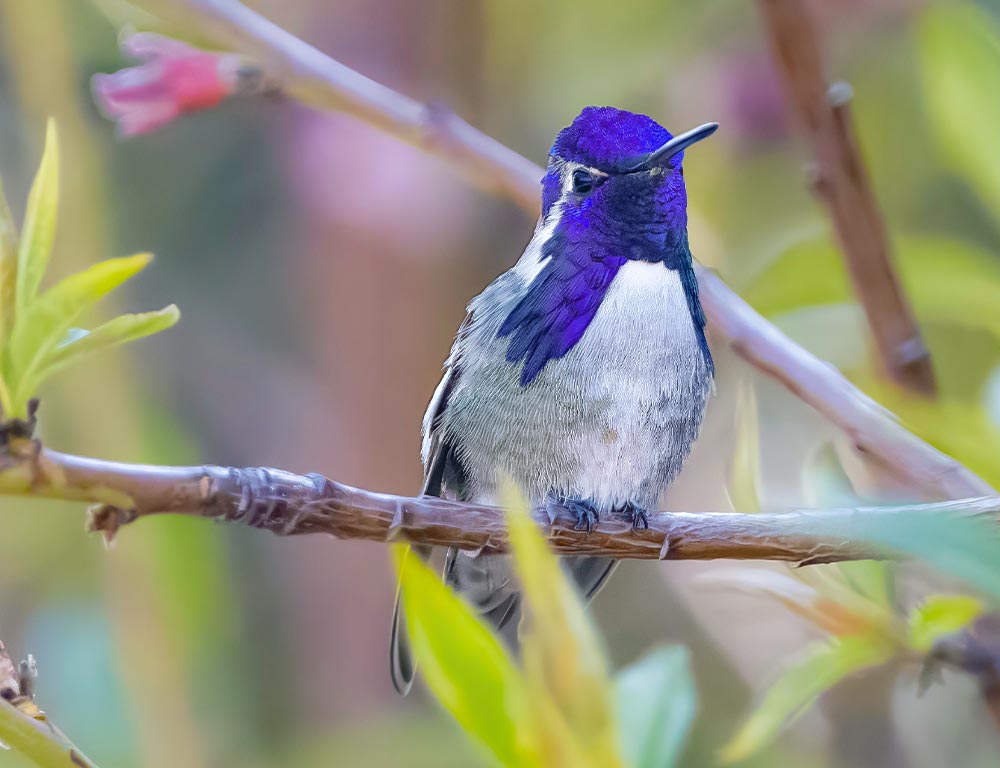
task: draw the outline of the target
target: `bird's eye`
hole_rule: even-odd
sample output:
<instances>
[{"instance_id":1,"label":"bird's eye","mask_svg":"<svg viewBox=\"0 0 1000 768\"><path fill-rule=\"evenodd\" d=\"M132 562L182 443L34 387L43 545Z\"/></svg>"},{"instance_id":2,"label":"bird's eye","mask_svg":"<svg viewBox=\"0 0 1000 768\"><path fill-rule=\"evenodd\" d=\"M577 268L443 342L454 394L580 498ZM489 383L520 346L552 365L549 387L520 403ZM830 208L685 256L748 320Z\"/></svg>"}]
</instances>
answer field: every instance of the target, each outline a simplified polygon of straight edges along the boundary
<instances>
[{"instance_id":1,"label":"bird's eye","mask_svg":"<svg viewBox=\"0 0 1000 768\"><path fill-rule=\"evenodd\" d=\"M573 191L578 194L587 194L594 188L594 179L591 173L583 169L575 169L572 175Z\"/></svg>"}]
</instances>

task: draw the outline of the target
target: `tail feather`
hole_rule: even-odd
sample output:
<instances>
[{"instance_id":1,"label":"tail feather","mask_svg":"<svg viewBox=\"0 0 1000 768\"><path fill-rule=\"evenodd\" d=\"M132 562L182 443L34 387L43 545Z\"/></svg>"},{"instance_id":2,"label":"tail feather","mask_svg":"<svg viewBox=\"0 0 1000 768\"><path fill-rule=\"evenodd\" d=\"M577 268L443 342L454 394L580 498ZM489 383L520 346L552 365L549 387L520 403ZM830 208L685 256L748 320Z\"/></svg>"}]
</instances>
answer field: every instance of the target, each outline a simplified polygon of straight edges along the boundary
<instances>
[{"instance_id":1,"label":"tail feather","mask_svg":"<svg viewBox=\"0 0 1000 768\"><path fill-rule=\"evenodd\" d=\"M446 560L444 577L446 582L473 605L487 623L493 628L512 651L517 652L521 609L521 596L512 572L509 557L501 555L483 555L472 557L450 548ZM391 678L396 691L404 695L410 690L416 670L408 640L398 591L391 634ZM610 558L581 556L566 558L562 562L585 600L589 601L598 593L615 569L618 561Z\"/></svg>"},{"instance_id":2,"label":"tail feather","mask_svg":"<svg viewBox=\"0 0 1000 768\"><path fill-rule=\"evenodd\" d=\"M400 598L398 589L394 607L391 631L390 648L390 673L393 686L400 695L408 694L413 682L416 670L409 644L408 634L405 629L405 619Z\"/></svg>"},{"instance_id":3,"label":"tail feather","mask_svg":"<svg viewBox=\"0 0 1000 768\"><path fill-rule=\"evenodd\" d=\"M615 570L619 561L611 558L578 556L565 558L563 562L575 584L586 601L592 600L603 587Z\"/></svg>"},{"instance_id":4,"label":"tail feather","mask_svg":"<svg viewBox=\"0 0 1000 768\"><path fill-rule=\"evenodd\" d=\"M521 609L521 596L513 574L509 557L502 555L488 555L470 556L453 548L448 550L444 571L444 580L474 606L487 623L492 626L512 651L517 652ZM391 643L391 678L396 691L404 695L411 689L416 670L407 635L399 591L397 590L392 626ZM600 591L617 566L618 561L611 558L577 556L564 558L562 562L572 580L585 600L589 601ZM415 554L425 560L431 555L429 548L413 548Z\"/></svg>"},{"instance_id":5,"label":"tail feather","mask_svg":"<svg viewBox=\"0 0 1000 768\"><path fill-rule=\"evenodd\" d=\"M397 692L402 695L406 695L412 686L416 671L416 667L410 646L401 599L401 582L397 587L393 613L390 641L390 672L392 684ZM426 562L430 556L432 550L428 547L411 546L407 556L414 555L419 557Z\"/></svg>"}]
</instances>

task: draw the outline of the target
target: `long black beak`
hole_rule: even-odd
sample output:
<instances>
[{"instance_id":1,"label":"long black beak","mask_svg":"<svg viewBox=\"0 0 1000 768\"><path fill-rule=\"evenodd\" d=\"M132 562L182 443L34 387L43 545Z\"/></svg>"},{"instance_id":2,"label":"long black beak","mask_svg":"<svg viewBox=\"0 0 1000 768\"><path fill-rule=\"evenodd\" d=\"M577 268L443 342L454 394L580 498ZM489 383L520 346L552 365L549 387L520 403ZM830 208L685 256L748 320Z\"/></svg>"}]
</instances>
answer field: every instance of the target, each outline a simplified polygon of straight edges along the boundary
<instances>
[{"instance_id":1,"label":"long black beak","mask_svg":"<svg viewBox=\"0 0 1000 768\"><path fill-rule=\"evenodd\" d=\"M667 161L690 146L712 135L719 127L718 123L713 122L704 124L698 127L676 136L649 154L642 158L634 165L626 169L626 173L648 170Z\"/></svg>"}]
</instances>

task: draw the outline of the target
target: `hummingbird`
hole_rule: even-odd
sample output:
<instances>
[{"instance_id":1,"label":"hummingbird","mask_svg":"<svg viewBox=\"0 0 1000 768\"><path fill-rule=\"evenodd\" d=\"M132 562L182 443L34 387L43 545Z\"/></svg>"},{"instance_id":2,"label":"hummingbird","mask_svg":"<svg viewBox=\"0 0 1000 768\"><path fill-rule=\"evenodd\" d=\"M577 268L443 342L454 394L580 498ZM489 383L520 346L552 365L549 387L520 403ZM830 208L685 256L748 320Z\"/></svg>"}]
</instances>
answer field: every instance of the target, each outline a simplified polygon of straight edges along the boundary
<instances>
[{"instance_id":1,"label":"hummingbird","mask_svg":"<svg viewBox=\"0 0 1000 768\"><path fill-rule=\"evenodd\" d=\"M471 300L422 424L423 494L495 505L501 479L510 478L534 505L559 506L575 515L577 528L590 530L603 515L621 515L635 527L648 527L647 513L678 474L697 437L713 384L714 370L687 232L687 198L682 166L683 150L713 134L719 125L711 122L675 137L650 117L610 107L586 107L555 139L541 186L542 211L531 239L519 261ZM443 577L515 648L521 598L506 556L448 550ZM594 597L615 569L615 559L575 555L562 561L585 599ZM415 671L404 630L398 594L391 637L391 674L395 689L407 693Z\"/></svg>"}]
</instances>

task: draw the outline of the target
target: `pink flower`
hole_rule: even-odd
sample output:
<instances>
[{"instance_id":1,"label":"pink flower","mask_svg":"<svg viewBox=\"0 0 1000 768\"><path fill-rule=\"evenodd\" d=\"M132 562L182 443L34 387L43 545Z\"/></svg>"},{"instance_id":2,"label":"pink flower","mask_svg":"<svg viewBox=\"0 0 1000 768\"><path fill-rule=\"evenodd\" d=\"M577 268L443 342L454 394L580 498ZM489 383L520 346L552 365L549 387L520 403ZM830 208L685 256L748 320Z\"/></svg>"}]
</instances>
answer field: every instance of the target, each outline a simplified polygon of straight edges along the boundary
<instances>
[{"instance_id":1,"label":"pink flower","mask_svg":"<svg viewBox=\"0 0 1000 768\"><path fill-rule=\"evenodd\" d=\"M183 114L213 107L237 89L243 60L238 55L205 52L173 39L150 33L136 33L125 38L122 43L122 53L142 61L140 65L109 74L98 74L93 77L92 84L95 101L108 119L116 120L118 133L126 137L151 132Z\"/></svg>"}]
</instances>

